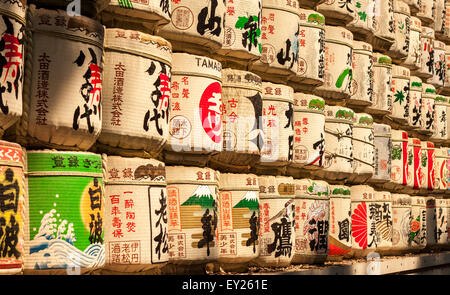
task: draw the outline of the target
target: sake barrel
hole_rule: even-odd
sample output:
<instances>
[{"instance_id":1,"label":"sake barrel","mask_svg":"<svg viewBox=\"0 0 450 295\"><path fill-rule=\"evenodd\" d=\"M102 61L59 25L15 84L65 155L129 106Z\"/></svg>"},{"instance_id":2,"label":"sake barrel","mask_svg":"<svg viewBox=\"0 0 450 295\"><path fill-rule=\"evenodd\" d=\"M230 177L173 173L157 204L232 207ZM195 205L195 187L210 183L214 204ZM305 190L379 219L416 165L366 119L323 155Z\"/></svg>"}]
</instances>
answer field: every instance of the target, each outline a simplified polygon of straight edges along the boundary
<instances>
[{"instance_id":1,"label":"sake barrel","mask_svg":"<svg viewBox=\"0 0 450 295\"><path fill-rule=\"evenodd\" d=\"M427 141L421 141L421 150L422 154L421 159L421 174L418 176L421 178L420 183L420 188L423 190L428 190L430 191L435 189L436 185L436 176L437 172L435 168L435 147L433 142Z\"/></svg>"},{"instance_id":2,"label":"sake barrel","mask_svg":"<svg viewBox=\"0 0 450 295\"><path fill-rule=\"evenodd\" d=\"M103 44L104 30L101 24L91 19L81 16L69 17L65 11L59 10L35 9L31 6L32 40L32 48L30 68L31 90L27 95L24 107L23 128L27 130L29 144L34 145L55 147L63 149L74 149L87 150L94 144L101 130L101 124Z\"/></svg>"},{"instance_id":3,"label":"sake barrel","mask_svg":"<svg viewBox=\"0 0 450 295\"><path fill-rule=\"evenodd\" d=\"M414 129L418 129L421 128L422 120L421 122L422 108L422 94L423 86L422 81L419 77L415 76L411 76L410 79L409 100L410 102L408 118L408 126Z\"/></svg>"},{"instance_id":4,"label":"sake barrel","mask_svg":"<svg viewBox=\"0 0 450 295\"><path fill-rule=\"evenodd\" d=\"M435 100L435 114L436 118L435 125L435 129L433 134L430 138L435 142L443 142L447 141L448 137L448 124L447 111L450 106L448 101L448 97L445 97L440 95L436 95Z\"/></svg>"},{"instance_id":5,"label":"sake barrel","mask_svg":"<svg viewBox=\"0 0 450 295\"><path fill-rule=\"evenodd\" d=\"M445 95L449 95L450 93L450 45L446 45L445 56L445 64L446 62L445 71L444 85L440 90L440 94ZM449 10L450 12L450 8L449 6ZM449 17L450 19L450 14Z\"/></svg>"},{"instance_id":6,"label":"sake barrel","mask_svg":"<svg viewBox=\"0 0 450 295\"><path fill-rule=\"evenodd\" d=\"M437 246L440 248L444 248L448 242L448 233L447 229L448 219L447 220L448 216L447 210L448 210L447 204L447 200L442 197L436 197L436 236Z\"/></svg>"},{"instance_id":7,"label":"sake barrel","mask_svg":"<svg viewBox=\"0 0 450 295\"><path fill-rule=\"evenodd\" d=\"M394 7L393 0L381 0L379 1L375 1L374 12L374 33L371 41L374 50L384 52L390 49L395 40L395 30L394 11Z\"/></svg>"},{"instance_id":8,"label":"sake barrel","mask_svg":"<svg viewBox=\"0 0 450 295\"><path fill-rule=\"evenodd\" d=\"M168 134L169 108L172 51L170 43L159 37L153 36L137 31L117 29L106 29L105 36L105 55L103 93L102 131L98 139L97 148L111 154L143 156L158 156L167 140Z\"/></svg>"},{"instance_id":9,"label":"sake barrel","mask_svg":"<svg viewBox=\"0 0 450 295\"><path fill-rule=\"evenodd\" d=\"M167 237L168 241L169 257L169 263L177 265L181 265L202 264L216 260L218 256L218 242L217 237L218 225L220 220L217 213L218 189L219 175L214 169L207 168L176 166L166 166L167 195L168 203L168 232Z\"/></svg>"},{"instance_id":10,"label":"sake barrel","mask_svg":"<svg viewBox=\"0 0 450 295\"><path fill-rule=\"evenodd\" d=\"M431 78L434 74L434 53L433 48L434 34L434 30L428 27L422 26L422 31L420 39L421 39L421 47L420 68L412 73L421 78L426 79Z\"/></svg>"},{"instance_id":11,"label":"sake barrel","mask_svg":"<svg viewBox=\"0 0 450 295\"><path fill-rule=\"evenodd\" d=\"M330 195L328 183L324 181L307 179L294 179L295 191L295 250L292 262L294 264L319 264L325 262L328 252L329 220L329 203Z\"/></svg>"},{"instance_id":12,"label":"sake barrel","mask_svg":"<svg viewBox=\"0 0 450 295\"><path fill-rule=\"evenodd\" d=\"M27 205L27 191L25 177L26 151L18 144L5 141L0 141L1 181L1 196L2 200L0 204L1 213L0 218L2 229L0 233L0 238L2 242L0 245L0 274L21 274L26 252L24 248L24 239L27 235L28 216Z\"/></svg>"},{"instance_id":13,"label":"sake barrel","mask_svg":"<svg viewBox=\"0 0 450 295\"><path fill-rule=\"evenodd\" d=\"M182 1L171 1L170 6L170 23L162 27L158 34L172 44L174 51L184 52L199 55L211 55L222 47L224 36L224 27L226 8L226 2L218 0L184 0Z\"/></svg>"},{"instance_id":14,"label":"sake barrel","mask_svg":"<svg viewBox=\"0 0 450 295\"><path fill-rule=\"evenodd\" d=\"M222 77L223 81L222 90L222 101L221 105L223 130L223 148L221 152L211 158L210 163L213 167L228 169L238 172L245 170L259 161L260 157L260 153L263 143L262 124L261 120L262 112L262 82L260 77L250 72L231 69L227 68L222 70Z\"/></svg>"},{"instance_id":15,"label":"sake barrel","mask_svg":"<svg viewBox=\"0 0 450 295\"><path fill-rule=\"evenodd\" d=\"M0 77L3 81L1 85L2 89L2 95L0 99L0 138L4 131L18 121L22 115L22 105L23 97L22 93L24 78L24 55L25 27L26 23L25 19L26 11L26 1L3 1L0 5L0 13L2 16L2 32L1 37L3 45L0 53L4 66Z\"/></svg>"},{"instance_id":16,"label":"sake barrel","mask_svg":"<svg viewBox=\"0 0 450 295\"><path fill-rule=\"evenodd\" d=\"M295 204L294 200L295 196L293 178L280 176L259 176L258 180L260 188L260 219L259 236L260 254L252 263L259 266L274 267L285 267L290 265L295 253L294 247L296 238L295 223Z\"/></svg>"},{"instance_id":17,"label":"sake barrel","mask_svg":"<svg viewBox=\"0 0 450 295\"><path fill-rule=\"evenodd\" d=\"M435 178L436 184L434 188L434 192L441 194L445 193L447 189L448 174L447 161L448 156L447 155L447 148L442 147L440 148L436 148L435 151L435 169L434 167Z\"/></svg>"},{"instance_id":18,"label":"sake barrel","mask_svg":"<svg viewBox=\"0 0 450 295\"><path fill-rule=\"evenodd\" d=\"M387 254L401 254L405 253L411 249L411 242L410 238L411 228L411 197L406 194L392 194L393 224L392 247L390 251L387 251Z\"/></svg>"},{"instance_id":19,"label":"sake barrel","mask_svg":"<svg viewBox=\"0 0 450 295\"><path fill-rule=\"evenodd\" d=\"M366 112L375 115L388 115L392 113L392 90L391 92L392 84L392 61L389 56L378 53L373 53L373 101L372 105L366 108Z\"/></svg>"},{"instance_id":20,"label":"sake barrel","mask_svg":"<svg viewBox=\"0 0 450 295\"><path fill-rule=\"evenodd\" d=\"M395 40L388 52L389 56L391 56L394 61L400 62L407 58L409 50L410 34L411 22L410 11L409 7L406 3L401 0L393 0L394 14L394 21L395 27L394 36Z\"/></svg>"},{"instance_id":21,"label":"sake barrel","mask_svg":"<svg viewBox=\"0 0 450 295\"><path fill-rule=\"evenodd\" d=\"M373 125L374 139L374 153L373 157L374 167L374 171L372 176L369 182L374 183L384 183L389 182L391 178L392 164L392 149L391 151L392 143L392 134L390 125L374 123Z\"/></svg>"},{"instance_id":22,"label":"sake barrel","mask_svg":"<svg viewBox=\"0 0 450 295\"><path fill-rule=\"evenodd\" d=\"M344 256L350 252L352 244L352 240L351 231L352 227L351 220L351 206L350 187L341 185L330 185L330 217L329 224L330 224L328 240L329 248L327 260L338 261L342 260Z\"/></svg>"},{"instance_id":23,"label":"sake barrel","mask_svg":"<svg viewBox=\"0 0 450 295\"><path fill-rule=\"evenodd\" d=\"M294 136L293 159L289 167L308 169L319 169L323 167L323 156L325 148L325 137L324 133L325 123L325 101L321 98L315 95L300 93L294 93L294 113L293 117L294 125Z\"/></svg>"},{"instance_id":24,"label":"sake barrel","mask_svg":"<svg viewBox=\"0 0 450 295\"><path fill-rule=\"evenodd\" d=\"M107 6L109 1L107 0L76 1L71 1L49 0L29 0L28 3L29 5L34 4L39 8L43 8L56 9L67 11L73 14L77 14L90 17L95 17L99 13L104 10ZM21 4L26 4L26 1L20 0Z\"/></svg>"},{"instance_id":25,"label":"sake barrel","mask_svg":"<svg viewBox=\"0 0 450 295\"><path fill-rule=\"evenodd\" d=\"M422 147L420 139L416 138L408 137L408 151L407 186L408 192L410 189L419 190L422 186L423 177L423 173L427 174L427 171L422 171Z\"/></svg>"},{"instance_id":26,"label":"sake barrel","mask_svg":"<svg viewBox=\"0 0 450 295\"><path fill-rule=\"evenodd\" d=\"M450 246L450 199L446 199L447 203L447 245L443 247L446 249L448 249Z\"/></svg>"},{"instance_id":27,"label":"sake barrel","mask_svg":"<svg viewBox=\"0 0 450 295\"><path fill-rule=\"evenodd\" d=\"M224 16L225 21L223 37L222 48L216 53L220 56L217 57L223 65L228 65L238 67L247 67L253 61L260 59L262 49L261 28L261 15L262 5L261 0L251 0L249 1L226 1L226 12Z\"/></svg>"},{"instance_id":28,"label":"sake barrel","mask_svg":"<svg viewBox=\"0 0 450 295\"><path fill-rule=\"evenodd\" d=\"M421 66L421 40L420 36L422 32L422 28L420 19L414 16L411 16L410 21L410 27L409 40L408 53L407 57L403 60L402 65L412 70L418 70Z\"/></svg>"},{"instance_id":29,"label":"sake barrel","mask_svg":"<svg viewBox=\"0 0 450 295\"><path fill-rule=\"evenodd\" d=\"M372 187L365 185L357 185L355 186L351 186L351 203L352 247L351 255L356 258L363 257L376 249L376 231L375 215L370 214L369 207L373 203L374 195L374 190Z\"/></svg>"},{"instance_id":30,"label":"sake barrel","mask_svg":"<svg viewBox=\"0 0 450 295\"><path fill-rule=\"evenodd\" d=\"M355 17L355 12L354 12L356 4L354 1L329 1L329 0L317 5L316 10L325 16L325 21L327 25L343 26L344 27L353 21Z\"/></svg>"},{"instance_id":31,"label":"sake barrel","mask_svg":"<svg viewBox=\"0 0 450 295\"><path fill-rule=\"evenodd\" d=\"M434 25L435 35L437 39L444 41L444 42L448 40L448 37L445 36L446 30L446 0L435 0L434 7L435 10L434 15Z\"/></svg>"},{"instance_id":32,"label":"sake barrel","mask_svg":"<svg viewBox=\"0 0 450 295\"><path fill-rule=\"evenodd\" d=\"M296 75L290 77L289 85L297 91L311 91L316 87L322 85L324 80L325 56L325 18L319 13L313 10L299 9L300 29L298 38L299 42L298 64L296 70Z\"/></svg>"},{"instance_id":33,"label":"sake barrel","mask_svg":"<svg viewBox=\"0 0 450 295\"><path fill-rule=\"evenodd\" d=\"M100 15L101 22L108 27L117 28L122 28L138 30L142 30L153 34L161 27L169 23L173 14L172 9L173 1L165 0L160 1L156 0L148 0L144 1L128 0L124 1L120 0L110 0L108 6L104 9ZM189 21L189 10L185 10L186 14L183 21Z\"/></svg>"},{"instance_id":34,"label":"sake barrel","mask_svg":"<svg viewBox=\"0 0 450 295\"><path fill-rule=\"evenodd\" d=\"M24 274L72 274L89 273L103 267L105 263L105 244L104 221L105 201L102 168L102 157L95 153L46 150L40 151L29 151L27 155L28 177L28 212L27 233L25 240Z\"/></svg>"},{"instance_id":35,"label":"sake barrel","mask_svg":"<svg viewBox=\"0 0 450 295\"><path fill-rule=\"evenodd\" d=\"M356 2L351 2L356 4L353 9L354 19L346 26L353 34L355 39L360 40L367 40L373 37L374 29L374 18L375 0L364 0Z\"/></svg>"},{"instance_id":36,"label":"sake barrel","mask_svg":"<svg viewBox=\"0 0 450 295\"><path fill-rule=\"evenodd\" d=\"M108 156L103 158L106 163L104 168L105 196L104 234L106 258L104 269L113 273L138 273L162 268L168 261L169 253L172 249L168 247L168 221L172 220L168 214L167 206L171 206L172 202L168 202L166 186L165 164L154 159L128 158L117 156Z\"/></svg>"},{"instance_id":37,"label":"sake barrel","mask_svg":"<svg viewBox=\"0 0 450 295\"><path fill-rule=\"evenodd\" d=\"M350 97L352 93L352 58L353 36L351 32L341 27L327 26L325 28L325 55L324 84L318 87L314 90L314 94L326 99L335 100L345 99Z\"/></svg>"},{"instance_id":38,"label":"sake barrel","mask_svg":"<svg viewBox=\"0 0 450 295\"><path fill-rule=\"evenodd\" d=\"M423 82L422 99L422 108L420 120L422 121L421 126L417 131L426 135L431 136L434 132L436 128L436 121L435 102L436 92L435 87L430 84L424 83Z\"/></svg>"},{"instance_id":39,"label":"sake barrel","mask_svg":"<svg viewBox=\"0 0 450 295\"><path fill-rule=\"evenodd\" d=\"M416 15L419 11L422 0L404 0L404 2L408 4L412 15Z\"/></svg>"},{"instance_id":40,"label":"sake barrel","mask_svg":"<svg viewBox=\"0 0 450 295\"><path fill-rule=\"evenodd\" d=\"M446 1L445 2L445 9L444 7L445 12L445 16L442 22L443 30L441 26L441 30L438 33L437 38L447 43L449 40L450 42L450 3Z\"/></svg>"},{"instance_id":41,"label":"sake barrel","mask_svg":"<svg viewBox=\"0 0 450 295\"><path fill-rule=\"evenodd\" d=\"M363 113L356 113L354 117L353 132L352 144L353 146L353 172L347 181L354 183L364 183L371 178L374 172L374 141L373 118L369 114Z\"/></svg>"},{"instance_id":42,"label":"sake barrel","mask_svg":"<svg viewBox=\"0 0 450 295\"><path fill-rule=\"evenodd\" d=\"M447 169L449 172L447 175L448 175L447 180L447 189L446 193L450 192L450 153L450 149L447 147L443 148L446 149L447 149L447 159L446 161Z\"/></svg>"},{"instance_id":43,"label":"sake barrel","mask_svg":"<svg viewBox=\"0 0 450 295\"><path fill-rule=\"evenodd\" d=\"M331 180L345 180L353 171L354 164L353 157L353 119L355 115L351 109L343 107L325 105L325 136L324 165L324 169L318 170L314 173L319 177Z\"/></svg>"},{"instance_id":44,"label":"sake barrel","mask_svg":"<svg viewBox=\"0 0 450 295\"><path fill-rule=\"evenodd\" d=\"M411 196L411 229L410 233L411 247L414 250L420 250L425 248L427 241L426 237L427 233L427 214L425 198L420 196Z\"/></svg>"},{"instance_id":45,"label":"sake barrel","mask_svg":"<svg viewBox=\"0 0 450 295\"><path fill-rule=\"evenodd\" d=\"M358 41L353 41L352 62L352 75L353 75L351 84L352 92L350 98L346 101L348 105L353 106L351 105L362 106L371 105L373 100L373 92L374 88L373 79L373 59L372 47L369 43Z\"/></svg>"},{"instance_id":46,"label":"sake barrel","mask_svg":"<svg viewBox=\"0 0 450 295\"><path fill-rule=\"evenodd\" d=\"M293 89L286 85L263 82L262 85L263 89L262 100L263 113L262 114L263 146L261 150L261 157L258 165L261 169L270 168L279 168L287 165L292 161L294 140L293 119Z\"/></svg>"},{"instance_id":47,"label":"sake barrel","mask_svg":"<svg viewBox=\"0 0 450 295\"><path fill-rule=\"evenodd\" d=\"M435 11L436 5L435 7L436 0L421 0L419 12L415 15L421 19L423 25L428 26L428 25L432 25L434 21L434 17Z\"/></svg>"},{"instance_id":48,"label":"sake barrel","mask_svg":"<svg viewBox=\"0 0 450 295\"><path fill-rule=\"evenodd\" d=\"M437 40L433 40L433 76L426 81L433 85L438 90L444 86L445 82L446 67L445 46L446 46L444 42Z\"/></svg>"},{"instance_id":49,"label":"sake barrel","mask_svg":"<svg viewBox=\"0 0 450 295\"><path fill-rule=\"evenodd\" d=\"M300 21L298 12L298 0L289 1L277 0L265 0L262 5L261 28L261 38L262 42L261 53L261 58L253 64L250 68L252 72L261 76L264 80L276 83L286 83L289 77L296 75L299 57L299 47Z\"/></svg>"},{"instance_id":50,"label":"sake barrel","mask_svg":"<svg viewBox=\"0 0 450 295\"><path fill-rule=\"evenodd\" d=\"M446 125L447 141L446 139L447 144L450 137L449 131L450 125L450 119L448 118L446 118L447 123ZM439 122L439 114L440 113L436 112L436 118L437 120L436 125L436 129L438 129L443 128L441 124L441 122ZM449 114L450 110L450 98L448 97L443 97L449 99L448 103L446 105L446 115ZM442 106L440 106L441 102L437 102L436 100L435 105L435 107L442 108ZM441 95L437 95L437 97L441 97ZM441 114L442 116L442 113Z\"/></svg>"},{"instance_id":51,"label":"sake barrel","mask_svg":"<svg viewBox=\"0 0 450 295\"><path fill-rule=\"evenodd\" d=\"M406 125L408 121L410 104L410 71L408 68L396 65L392 65L392 93L393 97L392 104L392 114L388 117L397 123L404 125Z\"/></svg>"},{"instance_id":52,"label":"sake barrel","mask_svg":"<svg viewBox=\"0 0 450 295\"><path fill-rule=\"evenodd\" d=\"M202 56L191 55L186 53L174 53L172 57L173 65L172 69L170 110L169 117L169 138L165 148L164 158L166 163L178 163L183 160L183 164L205 165L209 155L222 151L223 140L222 113L220 109L222 96L221 65L218 61Z\"/></svg>"},{"instance_id":53,"label":"sake barrel","mask_svg":"<svg viewBox=\"0 0 450 295\"><path fill-rule=\"evenodd\" d=\"M429 196L425 198L426 206L426 248L429 249L435 248L437 244L438 223L437 220L437 206L436 201L438 200L434 197Z\"/></svg>"},{"instance_id":54,"label":"sake barrel","mask_svg":"<svg viewBox=\"0 0 450 295\"><path fill-rule=\"evenodd\" d=\"M374 191L374 197L373 202L369 203L368 210L370 214L374 214L375 223L376 247L376 251L382 254L389 250L392 246L393 224L393 219L392 198L391 193L387 191Z\"/></svg>"},{"instance_id":55,"label":"sake barrel","mask_svg":"<svg viewBox=\"0 0 450 295\"><path fill-rule=\"evenodd\" d=\"M408 173L409 166L408 139L408 135L406 131L400 130L392 130L391 162L391 167L390 182L384 185L386 188L390 190L402 188L408 184L408 176L412 177L412 173L410 176Z\"/></svg>"},{"instance_id":56,"label":"sake barrel","mask_svg":"<svg viewBox=\"0 0 450 295\"><path fill-rule=\"evenodd\" d=\"M259 243L258 238L259 234L258 230L259 224L259 189L258 176L251 174L240 174L222 173L220 176L218 211L219 209L218 240L218 261L223 269L228 270L233 270L241 268L243 270L247 269L248 263L259 255Z\"/></svg>"}]
</instances>

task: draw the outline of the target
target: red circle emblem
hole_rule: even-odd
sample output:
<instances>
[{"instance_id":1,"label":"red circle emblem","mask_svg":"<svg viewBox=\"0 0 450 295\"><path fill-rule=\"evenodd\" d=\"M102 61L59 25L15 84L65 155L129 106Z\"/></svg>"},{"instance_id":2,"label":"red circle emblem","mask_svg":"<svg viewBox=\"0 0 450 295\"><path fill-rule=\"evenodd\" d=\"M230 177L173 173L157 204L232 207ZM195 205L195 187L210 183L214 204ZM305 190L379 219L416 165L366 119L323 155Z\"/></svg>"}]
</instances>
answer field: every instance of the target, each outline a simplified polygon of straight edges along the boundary
<instances>
[{"instance_id":1,"label":"red circle emblem","mask_svg":"<svg viewBox=\"0 0 450 295\"><path fill-rule=\"evenodd\" d=\"M221 97L222 93L221 84L218 82L214 82L209 85L204 91L201 97L199 105L199 112L202 125L203 129L212 140L212 141L216 143L220 143L222 138L222 118L220 108L222 99Z\"/></svg>"}]
</instances>

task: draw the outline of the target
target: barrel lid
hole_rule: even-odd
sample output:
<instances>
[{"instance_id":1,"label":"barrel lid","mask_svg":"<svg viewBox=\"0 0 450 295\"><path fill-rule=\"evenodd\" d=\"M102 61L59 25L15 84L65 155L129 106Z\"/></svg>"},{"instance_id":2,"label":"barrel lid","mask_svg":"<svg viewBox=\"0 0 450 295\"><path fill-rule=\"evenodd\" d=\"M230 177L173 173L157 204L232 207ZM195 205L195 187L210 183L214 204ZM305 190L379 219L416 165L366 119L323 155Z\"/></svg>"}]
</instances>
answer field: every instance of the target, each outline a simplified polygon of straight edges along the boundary
<instances>
[{"instance_id":1,"label":"barrel lid","mask_svg":"<svg viewBox=\"0 0 450 295\"><path fill-rule=\"evenodd\" d=\"M338 106L325 105L325 111L326 121L339 121L344 123L353 124L353 122L355 115L354 111L349 108Z\"/></svg>"},{"instance_id":2,"label":"barrel lid","mask_svg":"<svg viewBox=\"0 0 450 295\"><path fill-rule=\"evenodd\" d=\"M374 191L374 201L386 202L390 202L392 201L392 197L390 192L388 191Z\"/></svg>"},{"instance_id":3,"label":"barrel lid","mask_svg":"<svg viewBox=\"0 0 450 295\"><path fill-rule=\"evenodd\" d=\"M170 184L174 185L179 184L207 185L218 185L220 178L220 173L210 168L204 167L200 168L200 167L173 166L172 166L166 166L166 181L168 185Z\"/></svg>"},{"instance_id":4,"label":"barrel lid","mask_svg":"<svg viewBox=\"0 0 450 295\"><path fill-rule=\"evenodd\" d=\"M410 79L410 71L408 68L401 66L393 64L392 67L392 78L403 79Z\"/></svg>"},{"instance_id":5,"label":"barrel lid","mask_svg":"<svg viewBox=\"0 0 450 295\"><path fill-rule=\"evenodd\" d=\"M258 176L254 174L246 174L224 173L220 173L220 179L219 190L240 191L259 191L259 187Z\"/></svg>"},{"instance_id":6,"label":"barrel lid","mask_svg":"<svg viewBox=\"0 0 450 295\"><path fill-rule=\"evenodd\" d=\"M320 13L316 11L302 8L301 7L298 11L300 20L300 25L303 26L310 26L317 27L323 29L325 28L325 17Z\"/></svg>"},{"instance_id":7,"label":"barrel lid","mask_svg":"<svg viewBox=\"0 0 450 295\"><path fill-rule=\"evenodd\" d=\"M405 194L392 194L392 203L393 207L410 207L411 205L411 198L409 195Z\"/></svg>"},{"instance_id":8,"label":"barrel lid","mask_svg":"<svg viewBox=\"0 0 450 295\"><path fill-rule=\"evenodd\" d=\"M374 55L373 56L374 66L383 66L387 67L392 68L392 60L389 56L376 52L372 54Z\"/></svg>"},{"instance_id":9,"label":"barrel lid","mask_svg":"<svg viewBox=\"0 0 450 295\"><path fill-rule=\"evenodd\" d=\"M432 207L436 206L436 198L431 196L427 196L426 198L425 196L426 205L427 207L431 206Z\"/></svg>"},{"instance_id":10,"label":"barrel lid","mask_svg":"<svg viewBox=\"0 0 450 295\"><path fill-rule=\"evenodd\" d=\"M336 43L346 45L352 48L353 46L353 34L348 30L342 27L326 25L325 28L325 42Z\"/></svg>"},{"instance_id":11,"label":"barrel lid","mask_svg":"<svg viewBox=\"0 0 450 295\"><path fill-rule=\"evenodd\" d=\"M370 114L364 113L355 113L354 120L354 126L356 127L373 128L373 118Z\"/></svg>"},{"instance_id":12,"label":"barrel lid","mask_svg":"<svg viewBox=\"0 0 450 295\"><path fill-rule=\"evenodd\" d=\"M262 93L262 97L263 101L266 100L277 100L292 103L294 102L294 91L292 87L286 85L280 84L276 84L268 82L263 82L262 85L263 90Z\"/></svg>"},{"instance_id":13,"label":"barrel lid","mask_svg":"<svg viewBox=\"0 0 450 295\"><path fill-rule=\"evenodd\" d=\"M404 1L399 0L395 0L393 1L394 13L399 13L404 14L408 16L410 16L410 10L409 5L404 2Z\"/></svg>"},{"instance_id":14,"label":"barrel lid","mask_svg":"<svg viewBox=\"0 0 450 295\"><path fill-rule=\"evenodd\" d=\"M446 48L446 44L443 42L437 39L436 39L434 40L433 41L433 49L436 50L436 49L441 50L445 50Z\"/></svg>"},{"instance_id":15,"label":"barrel lid","mask_svg":"<svg viewBox=\"0 0 450 295\"><path fill-rule=\"evenodd\" d=\"M373 50L372 45L366 42L361 41L353 40L353 48L354 52L365 52L371 55L373 54Z\"/></svg>"},{"instance_id":16,"label":"barrel lid","mask_svg":"<svg viewBox=\"0 0 450 295\"><path fill-rule=\"evenodd\" d=\"M295 197L301 199L301 198L314 199L329 199L330 189L328 183L324 181L319 180L305 179L295 179L294 181L295 193Z\"/></svg>"},{"instance_id":17,"label":"barrel lid","mask_svg":"<svg viewBox=\"0 0 450 295\"><path fill-rule=\"evenodd\" d=\"M294 180L292 177L280 176L271 176L265 175L263 176L258 176L259 188L260 188L259 192L260 198L289 198L293 199L295 196Z\"/></svg>"},{"instance_id":18,"label":"barrel lid","mask_svg":"<svg viewBox=\"0 0 450 295\"><path fill-rule=\"evenodd\" d=\"M18 21L24 25L26 24L26 8L27 10L26 0L17 0L15 1L0 1L0 14L3 15L7 15L5 16L11 17Z\"/></svg>"},{"instance_id":19,"label":"barrel lid","mask_svg":"<svg viewBox=\"0 0 450 295\"><path fill-rule=\"evenodd\" d=\"M134 184L143 184L166 185L166 176L165 165L163 162L153 159L147 159L134 157L132 158L117 156L107 156L104 174L105 184L121 184L125 183Z\"/></svg>"},{"instance_id":20,"label":"barrel lid","mask_svg":"<svg viewBox=\"0 0 450 295\"><path fill-rule=\"evenodd\" d=\"M421 37L422 38L429 38L434 39L435 37L435 33L434 29L428 27L422 26Z\"/></svg>"},{"instance_id":21,"label":"barrel lid","mask_svg":"<svg viewBox=\"0 0 450 295\"><path fill-rule=\"evenodd\" d=\"M350 199L351 197L351 191L349 186L341 185L331 185L329 186L330 190L330 198L336 197L341 198L345 198Z\"/></svg>"},{"instance_id":22,"label":"barrel lid","mask_svg":"<svg viewBox=\"0 0 450 295\"><path fill-rule=\"evenodd\" d=\"M422 23L420 19L414 16L411 16L411 30L413 30L421 32L422 30Z\"/></svg>"},{"instance_id":23,"label":"barrel lid","mask_svg":"<svg viewBox=\"0 0 450 295\"><path fill-rule=\"evenodd\" d=\"M222 66L220 62L214 59L209 58L204 56L195 55L186 53L172 53L172 75L195 76L205 77L214 79L221 80Z\"/></svg>"},{"instance_id":24,"label":"barrel lid","mask_svg":"<svg viewBox=\"0 0 450 295\"><path fill-rule=\"evenodd\" d=\"M24 156L25 158L24 152L25 152L19 144L11 142L0 140L0 164L8 166L14 166L23 167L24 163Z\"/></svg>"},{"instance_id":25,"label":"barrel lid","mask_svg":"<svg viewBox=\"0 0 450 295\"><path fill-rule=\"evenodd\" d=\"M373 123L374 136L377 137L392 137L391 128L392 127L386 124Z\"/></svg>"},{"instance_id":26,"label":"barrel lid","mask_svg":"<svg viewBox=\"0 0 450 295\"><path fill-rule=\"evenodd\" d=\"M261 77L257 75L247 71L237 70L229 68L222 69L222 87L234 87L248 89L252 89L262 93L262 81Z\"/></svg>"},{"instance_id":27,"label":"barrel lid","mask_svg":"<svg viewBox=\"0 0 450 295\"><path fill-rule=\"evenodd\" d=\"M324 114L325 110L325 100L322 98L318 96L310 94L300 93L294 93L294 111L298 111L315 112L322 114Z\"/></svg>"},{"instance_id":28,"label":"barrel lid","mask_svg":"<svg viewBox=\"0 0 450 295\"><path fill-rule=\"evenodd\" d=\"M410 90L418 91L422 92L423 86L422 79L416 76L410 76Z\"/></svg>"},{"instance_id":29,"label":"barrel lid","mask_svg":"<svg viewBox=\"0 0 450 295\"><path fill-rule=\"evenodd\" d=\"M298 0L287 1L283 0L265 0L263 1L262 2L262 7L268 9L266 8L277 9L287 11L298 15L298 10L300 6Z\"/></svg>"},{"instance_id":30,"label":"barrel lid","mask_svg":"<svg viewBox=\"0 0 450 295\"><path fill-rule=\"evenodd\" d=\"M351 198L352 202L356 201L357 202L364 201L362 202L368 201L372 201L374 198L374 190L371 186L365 185L356 185L350 187L351 194Z\"/></svg>"},{"instance_id":31,"label":"barrel lid","mask_svg":"<svg viewBox=\"0 0 450 295\"><path fill-rule=\"evenodd\" d=\"M422 98L432 98L434 101L436 94L436 90L434 86L430 84L426 83L423 83L422 94Z\"/></svg>"},{"instance_id":32,"label":"barrel lid","mask_svg":"<svg viewBox=\"0 0 450 295\"><path fill-rule=\"evenodd\" d=\"M425 207L426 205L426 201L424 197L420 196L411 196L411 204L412 206L416 206Z\"/></svg>"}]
</instances>

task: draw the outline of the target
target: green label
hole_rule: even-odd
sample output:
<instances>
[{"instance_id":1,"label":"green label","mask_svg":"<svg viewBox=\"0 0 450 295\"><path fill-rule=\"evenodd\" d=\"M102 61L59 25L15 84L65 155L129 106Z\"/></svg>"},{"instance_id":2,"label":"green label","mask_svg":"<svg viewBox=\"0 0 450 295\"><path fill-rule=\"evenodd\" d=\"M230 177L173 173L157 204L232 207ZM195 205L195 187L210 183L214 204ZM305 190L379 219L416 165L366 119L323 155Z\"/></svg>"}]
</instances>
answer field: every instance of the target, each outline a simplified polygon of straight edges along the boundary
<instances>
[{"instance_id":1,"label":"green label","mask_svg":"<svg viewBox=\"0 0 450 295\"><path fill-rule=\"evenodd\" d=\"M52 172L50 171L59 172L75 172L98 173L102 173L102 160L100 155L83 153L39 153L30 152L27 156L28 166L28 172Z\"/></svg>"}]
</instances>

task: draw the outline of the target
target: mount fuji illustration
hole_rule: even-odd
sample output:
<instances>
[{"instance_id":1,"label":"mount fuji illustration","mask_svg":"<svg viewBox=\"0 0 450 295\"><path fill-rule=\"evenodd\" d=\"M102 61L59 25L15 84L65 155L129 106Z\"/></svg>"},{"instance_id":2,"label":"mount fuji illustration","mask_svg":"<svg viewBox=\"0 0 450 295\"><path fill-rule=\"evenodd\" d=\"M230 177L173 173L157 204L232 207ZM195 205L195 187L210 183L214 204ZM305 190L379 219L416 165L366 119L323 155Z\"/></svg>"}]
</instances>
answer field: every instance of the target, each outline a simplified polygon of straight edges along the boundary
<instances>
[{"instance_id":1,"label":"mount fuji illustration","mask_svg":"<svg viewBox=\"0 0 450 295\"><path fill-rule=\"evenodd\" d=\"M215 201L213 195L210 190L208 186L204 185L200 185L195 191L192 196L183 203L182 206L199 205L203 208L214 208L215 206Z\"/></svg>"},{"instance_id":2,"label":"mount fuji illustration","mask_svg":"<svg viewBox=\"0 0 450 295\"><path fill-rule=\"evenodd\" d=\"M249 208L249 209L254 211L258 211L259 207L259 202L255 191L248 191L240 201L233 207L236 208Z\"/></svg>"}]
</instances>

